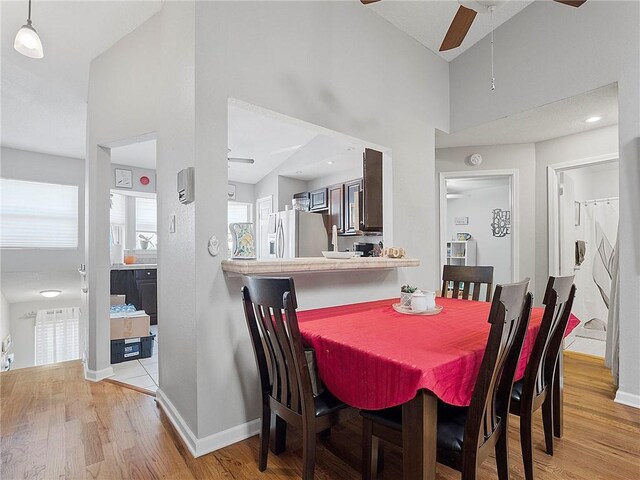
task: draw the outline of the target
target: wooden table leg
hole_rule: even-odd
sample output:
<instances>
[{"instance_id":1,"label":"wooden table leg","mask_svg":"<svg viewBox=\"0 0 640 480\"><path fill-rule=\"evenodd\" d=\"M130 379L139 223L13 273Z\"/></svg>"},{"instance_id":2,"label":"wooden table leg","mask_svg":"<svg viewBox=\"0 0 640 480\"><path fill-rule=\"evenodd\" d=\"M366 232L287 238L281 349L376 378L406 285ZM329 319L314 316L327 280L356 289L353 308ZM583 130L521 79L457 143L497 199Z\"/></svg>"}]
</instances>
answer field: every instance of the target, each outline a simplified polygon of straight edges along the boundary
<instances>
[{"instance_id":1,"label":"wooden table leg","mask_svg":"<svg viewBox=\"0 0 640 480\"><path fill-rule=\"evenodd\" d=\"M403 474L404 480L436 480L437 428L437 398L428 391L420 390L414 399L404 404L402 408L403 416L402 440L403 444Z\"/></svg>"},{"instance_id":2,"label":"wooden table leg","mask_svg":"<svg viewBox=\"0 0 640 480\"><path fill-rule=\"evenodd\" d=\"M553 426L554 436L561 439L563 432L563 381L564 383L563 374L563 361L564 341L563 341L559 353L554 374L552 395L553 397Z\"/></svg>"}]
</instances>

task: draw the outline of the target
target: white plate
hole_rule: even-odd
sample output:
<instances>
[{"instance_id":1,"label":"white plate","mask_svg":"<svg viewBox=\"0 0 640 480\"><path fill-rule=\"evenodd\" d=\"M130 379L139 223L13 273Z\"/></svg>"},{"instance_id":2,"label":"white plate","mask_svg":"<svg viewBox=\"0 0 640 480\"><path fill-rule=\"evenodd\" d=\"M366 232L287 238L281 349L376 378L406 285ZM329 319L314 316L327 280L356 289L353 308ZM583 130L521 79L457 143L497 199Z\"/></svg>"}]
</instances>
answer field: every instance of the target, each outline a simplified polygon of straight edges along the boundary
<instances>
[{"instance_id":1,"label":"white plate","mask_svg":"<svg viewBox=\"0 0 640 480\"><path fill-rule=\"evenodd\" d=\"M435 315L440 313L443 309L443 305L436 305L434 310L428 310L421 312L415 312L409 307L404 307L399 304L401 303L396 303L391 306L399 313L413 315Z\"/></svg>"},{"instance_id":2,"label":"white plate","mask_svg":"<svg viewBox=\"0 0 640 480\"><path fill-rule=\"evenodd\" d=\"M356 252L350 251L343 252L329 251L322 251L322 254L325 258L330 259L348 259L353 258L356 254Z\"/></svg>"}]
</instances>

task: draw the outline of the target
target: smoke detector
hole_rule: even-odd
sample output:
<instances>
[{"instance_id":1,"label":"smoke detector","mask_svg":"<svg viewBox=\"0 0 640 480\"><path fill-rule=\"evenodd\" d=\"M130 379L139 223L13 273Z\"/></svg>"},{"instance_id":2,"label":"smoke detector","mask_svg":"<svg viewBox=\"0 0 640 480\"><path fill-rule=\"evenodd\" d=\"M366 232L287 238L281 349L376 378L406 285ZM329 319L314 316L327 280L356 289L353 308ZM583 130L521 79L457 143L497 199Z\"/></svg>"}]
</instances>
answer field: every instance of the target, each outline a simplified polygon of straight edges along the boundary
<instances>
[{"instance_id":1,"label":"smoke detector","mask_svg":"<svg viewBox=\"0 0 640 480\"><path fill-rule=\"evenodd\" d=\"M481 155L477 153L473 153L468 159L468 164L471 166L478 166L482 163L482 159L483 160Z\"/></svg>"}]
</instances>

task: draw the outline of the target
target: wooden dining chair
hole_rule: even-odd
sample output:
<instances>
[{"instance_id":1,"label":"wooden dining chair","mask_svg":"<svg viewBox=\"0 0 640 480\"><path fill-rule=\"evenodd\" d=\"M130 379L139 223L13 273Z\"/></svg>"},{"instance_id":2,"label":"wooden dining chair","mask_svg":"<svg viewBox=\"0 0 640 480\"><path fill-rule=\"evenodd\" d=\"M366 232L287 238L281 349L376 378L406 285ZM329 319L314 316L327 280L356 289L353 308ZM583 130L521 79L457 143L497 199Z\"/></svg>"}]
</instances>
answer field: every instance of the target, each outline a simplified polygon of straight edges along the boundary
<instances>
[{"instance_id":1,"label":"wooden dining chair","mask_svg":"<svg viewBox=\"0 0 640 480\"><path fill-rule=\"evenodd\" d=\"M245 315L258 369L261 388L262 408L260 437L259 470L266 470L271 426L271 413L275 414L276 443L274 453L279 453L285 449L287 423L301 428L303 441L303 466L302 479L307 480L314 479L316 433L326 431L333 425L353 415L354 411L337 399L327 390L314 397L309 369L306 359L296 316L297 303L293 279L243 276L242 295Z\"/></svg>"},{"instance_id":2,"label":"wooden dining chair","mask_svg":"<svg viewBox=\"0 0 640 480\"><path fill-rule=\"evenodd\" d=\"M561 350L562 343L569 319L575 294L574 276L549 277L543 302L545 308L539 332L537 336L522 380L514 383L511 399L510 413L520 416L520 436L525 475L526 480L533 480L532 431L532 418L535 411L542 407L543 425L547 454L553 455L553 391L554 373Z\"/></svg>"},{"instance_id":3,"label":"wooden dining chair","mask_svg":"<svg viewBox=\"0 0 640 480\"><path fill-rule=\"evenodd\" d=\"M491 297L493 281L493 266L468 266L444 265L442 277L443 281L441 295L443 297L448 297L448 292L452 292L452 298L460 298L461 284L462 286L462 299L480 300L480 293L482 284L486 284L486 294L485 299L487 302L491 301ZM452 282L453 288L449 288ZM473 284L473 290L470 289Z\"/></svg>"},{"instance_id":4,"label":"wooden dining chair","mask_svg":"<svg viewBox=\"0 0 640 480\"><path fill-rule=\"evenodd\" d=\"M437 461L461 472L463 480L476 479L476 473L479 466L491 452L495 450L499 480L509 479L508 438L508 416L510 395L516 370L531 312L532 296L527 292L529 280L517 283L497 286L488 320L491 325L486 346L469 407L456 407L439 401L437 416ZM372 480L380 469L378 463L378 438L402 447L402 408L401 406L377 411L362 411L363 423L363 479Z\"/></svg>"}]
</instances>

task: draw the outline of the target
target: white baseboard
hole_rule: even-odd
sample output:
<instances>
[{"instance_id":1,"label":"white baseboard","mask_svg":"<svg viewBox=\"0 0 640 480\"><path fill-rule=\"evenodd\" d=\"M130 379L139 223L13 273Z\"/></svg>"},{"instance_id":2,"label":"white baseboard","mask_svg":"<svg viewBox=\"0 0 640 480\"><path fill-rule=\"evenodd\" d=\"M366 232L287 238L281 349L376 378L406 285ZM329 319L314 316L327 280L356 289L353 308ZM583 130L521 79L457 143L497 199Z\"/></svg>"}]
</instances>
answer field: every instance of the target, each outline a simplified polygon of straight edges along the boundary
<instances>
[{"instance_id":1,"label":"white baseboard","mask_svg":"<svg viewBox=\"0 0 640 480\"><path fill-rule=\"evenodd\" d=\"M634 394L629 393L618 390L615 397L614 401L617 403L633 407L640 409L640 395Z\"/></svg>"},{"instance_id":2,"label":"white baseboard","mask_svg":"<svg viewBox=\"0 0 640 480\"><path fill-rule=\"evenodd\" d=\"M108 367L104 369L96 371L88 369L85 364L85 379L94 382L98 382L114 375L113 367Z\"/></svg>"},{"instance_id":3,"label":"white baseboard","mask_svg":"<svg viewBox=\"0 0 640 480\"><path fill-rule=\"evenodd\" d=\"M232 444L246 439L259 433L260 427L260 419L255 419L248 422L208 436L203 438L197 438L196 436L186 423L173 404L161 390L157 388L156 395L156 399L192 455L197 458L198 457L212 452Z\"/></svg>"}]
</instances>

